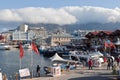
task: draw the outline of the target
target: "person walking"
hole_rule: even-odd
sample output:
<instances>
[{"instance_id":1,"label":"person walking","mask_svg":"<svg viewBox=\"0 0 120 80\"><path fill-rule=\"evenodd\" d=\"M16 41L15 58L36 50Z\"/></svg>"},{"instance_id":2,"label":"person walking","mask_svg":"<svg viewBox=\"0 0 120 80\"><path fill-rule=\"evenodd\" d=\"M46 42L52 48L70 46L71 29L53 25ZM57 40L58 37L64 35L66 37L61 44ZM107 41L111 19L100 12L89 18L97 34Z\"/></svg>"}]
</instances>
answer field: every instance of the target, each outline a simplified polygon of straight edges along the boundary
<instances>
[{"instance_id":1,"label":"person walking","mask_svg":"<svg viewBox=\"0 0 120 80\"><path fill-rule=\"evenodd\" d=\"M68 62L66 66L66 71L68 71L69 73L70 69L70 63Z\"/></svg>"},{"instance_id":2,"label":"person walking","mask_svg":"<svg viewBox=\"0 0 120 80\"><path fill-rule=\"evenodd\" d=\"M83 59L82 61L83 69L85 68L86 63Z\"/></svg>"},{"instance_id":3,"label":"person walking","mask_svg":"<svg viewBox=\"0 0 120 80\"><path fill-rule=\"evenodd\" d=\"M37 77L40 77L40 66L38 64L36 70Z\"/></svg>"},{"instance_id":4,"label":"person walking","mask_svg":"<svg viewBox=\"0 0 120 80\"><path fill-rule=\"evenodd\" d=\"M111 63L109 59L108 58L107 65L107 70L110 70Z\"/></svg>"},{"instance_id":5,"label":"person walking","mask_svg":"<svg viewBox=\"0 0 120 80\"><path fill-rule=\"evenodd\" d=\"M92 69L93 63L91 58L88 63L89 67L89 70Z\"/></svg>"},{"instance_id":6,"label":"person walking","mask_svg":"<svg viewBox=\"0 0 120 80\"><path fill-rule=\"evenodd\" d=\"M119 66L120 60L120 58L118 56L116 62L117 60L117 66Z\"/></svg>"}]
</instances>

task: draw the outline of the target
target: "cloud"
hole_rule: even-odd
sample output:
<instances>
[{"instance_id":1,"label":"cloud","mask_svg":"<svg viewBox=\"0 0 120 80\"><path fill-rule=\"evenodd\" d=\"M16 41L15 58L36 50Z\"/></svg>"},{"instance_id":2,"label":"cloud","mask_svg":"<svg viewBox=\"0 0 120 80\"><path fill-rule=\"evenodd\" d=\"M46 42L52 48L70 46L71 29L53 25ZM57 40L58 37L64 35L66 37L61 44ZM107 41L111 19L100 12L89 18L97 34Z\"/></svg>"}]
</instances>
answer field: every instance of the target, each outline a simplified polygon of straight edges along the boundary
<instances>
[{"instance_id":1,"label":"cloud","mask_svg":"<svg viewBox=\"0 0 120 80\"><path fill-rule=\"evenodd\" d=\"M54 8L49 8L35 7L31 7L16 9L8 9L0 10L0 21L15 22L19 22L36 23L52 23L62 25L68 24L81 23L100 22L99 23L117 22L120 22L120 8L116 8L112 9L99 7L85 6L82 7L78 6L68 6L70 7Z\"/></svg>"},{"instance_id":2,"label":"cloud","mask_svg":"<svg viewBox=\"0 0 120 80\"><path fill-rule=\"evenodd\" d=\"M82 7L65 7L64 9L70 14L76 17L76 18L79 23L84 23L97 22L101 23L116 22L120 22L120 9L119 8L111 9L99 7L84 6Z\"/></svg>"}]
</instances>

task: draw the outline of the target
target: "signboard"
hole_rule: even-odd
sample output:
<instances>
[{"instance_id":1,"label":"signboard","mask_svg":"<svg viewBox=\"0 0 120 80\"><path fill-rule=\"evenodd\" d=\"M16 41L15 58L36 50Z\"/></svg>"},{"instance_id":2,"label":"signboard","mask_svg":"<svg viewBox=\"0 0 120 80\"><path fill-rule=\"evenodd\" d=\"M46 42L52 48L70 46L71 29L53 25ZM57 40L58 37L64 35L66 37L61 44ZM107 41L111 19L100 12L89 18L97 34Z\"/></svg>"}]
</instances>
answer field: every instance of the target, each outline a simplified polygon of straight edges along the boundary
<instances>
[{"instance_id":1,"label":"signboard","mask_svg":"<svg viewBox=\"0 0 120 80\"><path fill-rule=\"evenodd\" d=\"M99 67L101 67L101 61L99 60L95 60L94 65L94 66Z\"/></svg>"},{"instance_id":2,"label":"signboard","mask_svg":"<svg viewBox=\"0 0 120 80\"><path fill-rule=\"evenodd\" d=\"M61 68L59 67L52 67L52 75L55 76L60 76L61 74Z\"/></svg>"},{"instance_id":3,"label":"signboard","mask_svg":"<svg viewBox=\"0 0 120 80\"><path fill-rule=\"evenodd\" d=\"M4 80L2 78L2 73L0 71L0 80Z\"/></svg>"},{"instance_id":4,"label":"signboard","mask_svg":"<svg viewBox=\"0 0 120 80\"><path fill-rule=\"evenodd\" d=\"M24 68L26 69L20 69L19 71L20 77L25 77L30 76L30 72L28 68Z\"/></svg>"}]
</instances>

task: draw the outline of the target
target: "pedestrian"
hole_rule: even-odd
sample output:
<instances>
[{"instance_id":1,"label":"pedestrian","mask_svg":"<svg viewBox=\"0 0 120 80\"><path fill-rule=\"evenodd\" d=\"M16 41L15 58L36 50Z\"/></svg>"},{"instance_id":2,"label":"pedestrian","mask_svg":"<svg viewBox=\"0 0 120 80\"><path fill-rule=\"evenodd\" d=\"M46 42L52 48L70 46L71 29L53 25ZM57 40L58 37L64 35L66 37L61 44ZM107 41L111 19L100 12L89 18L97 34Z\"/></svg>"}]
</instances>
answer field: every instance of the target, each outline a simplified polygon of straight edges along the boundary
<instances>
[{"instance_id":1,"label":"pedestrian","mask_svg":"<svg viewBox=\"0 0 120 80\"><path fill-rule=\"evenodd\" d=\"M108 60L107 63L108 63L107 66L107 70L110 70L110 66L111 66L110 60Z\"/></svg>"},{"instance_id":2,"label":"pedestrian","mask_svg":"<svg viewBox=\"0 0 120 80\"><path fill-rule=\"evenodd\" d=\"M40 66L38 64L36 70L37 77L40 77Z\"/></svg>"},{"instance_id":3,"label":"pedestrian","mask_svg":"<svg viewBox=\"0 0 120 80\"><path fill-rule=\"evenodd\" d=\"M107 61L107 58L106 57L102 58L104 59L104 63L108 62Z\"/></svg>"},{"instance_id":4,"label":"pedestrian","mask_svg":"<svg viewBox=\"0 0 120 80\"><path fill-rule=\"evenodd\" d=\"M18 73L16 73L15 76L15 80L18 80Z\"/></svg>"},{"instance_id":5,"label":"pedestrian","mask_svg":"<svg viewBox=\"0 0 120 80\"><path fill-rule=\"evenodd\" d=\"M89 67L89 70L92 69L93 63L91 58L88 63Z\"/></svg>"},{"instance_id":6,"label":"pedestrian","mask_svg":"<svg viewBox=\"0 0 120 80\"><path fill-rule=\"evenodd\" d=\"M86 64L87 63L83 60L82 59L83 70L84 68Z\"/></svg>"},{"instance_id":7,"label":"pedestrian","mask_svg":"<svg viewBox=\"0 0 120 80\"><path fill-rule=\"evenodd\" d=\"M69 73L70 67L70 63L68 62L66 66L66 71L68 71Z\"/></svg>"},{"instance_id":8,"label":"pedestrian","mask_svg":"<svg viewBox=\"0 0 120 80\"><path fill-rule=\"evenodd\" d=\"M3 80L7 80L7 78L6 74L3 74Z\"/></svg>"},{"instance_id":9,"label":"pedestrian","mask_svg":"<svg viewBox=\"0 0 120 80\"><path fill-rule=\"evenodd\" d=\"M116 62L117 60L117 66L119 66L120 58L118 56Z\"/></svg>"}]
</instances>

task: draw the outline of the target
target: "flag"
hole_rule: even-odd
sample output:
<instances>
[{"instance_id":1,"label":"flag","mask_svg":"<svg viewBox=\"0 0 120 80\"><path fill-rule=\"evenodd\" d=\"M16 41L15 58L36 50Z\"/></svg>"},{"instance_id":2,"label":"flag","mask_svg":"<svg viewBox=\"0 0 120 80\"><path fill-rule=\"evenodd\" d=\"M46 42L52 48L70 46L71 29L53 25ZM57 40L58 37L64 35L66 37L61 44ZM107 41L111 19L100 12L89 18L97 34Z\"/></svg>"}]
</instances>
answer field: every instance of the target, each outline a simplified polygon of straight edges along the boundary
<instances>
[{"instance_id":1,"label":"flag","mask_svg":"<svg viewBox=\"0 0 120 80\"><path fill-rule=\"evenodd\" d=\"M110 41L110 45L109 43L110 47L111 47L115 49L116 48L114 44L111 42Z\"/></svg>"},{"instance_id":2,"label":"flag","mask_svg":"<svg viewBox=\"0 0 120 80\"><path fill-rule=\"evenodd\" d=\"M114 44L109 40L107 41L104 42L105 49L106 47L113 48L115 49L116 48Z\"/></svg>"},{"instance_id":3,"label":"flag","mask_svg":"<svg viewBox=\"0 0 120 80\"><path fill-rule=\"evenodd\" d=\"M110 47L109 46L107 42L104 42L104 46L106 47Z\"/></svg>"},{"instance_id":4,"label":"flag","mask_svg":"<svg viewBox=\"0 0 120 80\"><path fill-rule=\"evenodd\" d=\"M32 44L32 50L38 54L39 54L38 48L37 47L33 41Z\"/></svg>"},{"instance_id":5,"label":"flag","mask_svg":"<svg viewBox=\"0 0 120 80\"><path fill-rule=\"evenodd\" d=\"M20 41L20 59L21 57L21 60L24 55L24 51L22 47L22 43Z\"/></svg>"}]
</instances>

